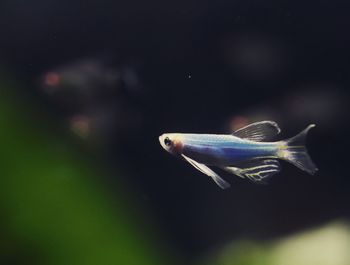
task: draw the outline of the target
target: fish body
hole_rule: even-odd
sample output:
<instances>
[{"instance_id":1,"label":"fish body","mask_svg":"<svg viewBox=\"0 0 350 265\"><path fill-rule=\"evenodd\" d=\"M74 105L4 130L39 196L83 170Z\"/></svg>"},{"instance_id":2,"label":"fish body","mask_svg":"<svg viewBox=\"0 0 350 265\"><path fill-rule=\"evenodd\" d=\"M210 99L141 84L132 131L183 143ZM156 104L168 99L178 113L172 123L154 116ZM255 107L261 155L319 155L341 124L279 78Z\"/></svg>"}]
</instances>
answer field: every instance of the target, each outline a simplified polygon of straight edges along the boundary
<instances>
[{"instance_id":1,"label":"fish body","mask_svg":"<svg viewBox=\"0 0 350 265\"><path fill-rule=\"evenodd\" d=\"M280 165L277 159L282 159L288 161L311 174L315 173L317 169L308 155L304 144L306 133L315 125L310 125L306 129L296 136L287 140L272 142L269 140L280 132L278 125L274 122L270 121L262 121L247 126L236 131L232 134L227 135L219 134L200 134L170 133L161 135L159 138L160 143L165 150L174 155L182 157L200 171L209 176L222 188L226 188L230 185L207 166L217 167L243 178L247 178L255 182L262 183L268 178L280 171Z\"/></svg>"},{"instance_id":2,"label":"fish body","mask_svg":"<svg viewBox=\"0 0 350 265\"><path fill-rule=\"evenodd\" d=\"M200 134L183 134L182 136L183 148L182 153L191 158L195 158L198 162L213 166L229 166L241 161L242 161L256 157L274 156L278 148L278 143L270 142L256 142L239 138L232 135Z\"/></svg>"}]
</instances>

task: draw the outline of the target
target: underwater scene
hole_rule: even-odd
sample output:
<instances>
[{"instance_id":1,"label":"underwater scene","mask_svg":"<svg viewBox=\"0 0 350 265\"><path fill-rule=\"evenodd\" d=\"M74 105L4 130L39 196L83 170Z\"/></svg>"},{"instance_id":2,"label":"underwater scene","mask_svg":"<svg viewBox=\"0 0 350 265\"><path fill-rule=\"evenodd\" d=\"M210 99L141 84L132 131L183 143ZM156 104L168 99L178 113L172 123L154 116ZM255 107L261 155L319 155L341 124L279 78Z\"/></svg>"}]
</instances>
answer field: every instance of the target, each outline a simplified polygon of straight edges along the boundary
<instances>
[{"instance_id":1,"label":"underwater scene","mask_svg":"<svg viewBox=\"0 0 350 265\"><path fill-rule=\"evenodd\" d=\"M349 3L342 1L230 1L224 0L210 1L148 1L2 0L0 14L0 265L253 265L350 265L350 176L349 172L350 34Z\"/></svg>"}]
</instances>

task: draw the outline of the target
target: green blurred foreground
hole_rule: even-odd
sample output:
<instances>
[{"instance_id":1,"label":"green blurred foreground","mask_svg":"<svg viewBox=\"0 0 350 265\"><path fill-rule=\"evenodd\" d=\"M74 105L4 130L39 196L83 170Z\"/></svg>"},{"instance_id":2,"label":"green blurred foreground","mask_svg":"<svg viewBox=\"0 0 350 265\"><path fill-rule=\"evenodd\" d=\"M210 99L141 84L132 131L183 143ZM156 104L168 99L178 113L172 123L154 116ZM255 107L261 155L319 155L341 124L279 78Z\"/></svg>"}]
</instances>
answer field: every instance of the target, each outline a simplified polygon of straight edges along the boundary
<instances>
[{"instance_id":1,"label":"green blurred foreground","mask_svg":"<svg viewBox=\"0 0 350 265\"><path fill-rule=\"evenodd\" d=\"M159 255L160 251L156 243L150 239L142 229L137 229L142 219L136 221L128 215L129 204L126 197L120 194L114 195L113 200L108 198L108 191L98 182L99 176L97 171L77 149L67 141L67 136L55 132L56 128L39 108L29 104L30 100L25 99L19 95L15 85L7 83L0 77L0 199L0 212L1 216L0 231L0 264L94 264L146 265L166 264Z\"/></svg>"}]
</instances>

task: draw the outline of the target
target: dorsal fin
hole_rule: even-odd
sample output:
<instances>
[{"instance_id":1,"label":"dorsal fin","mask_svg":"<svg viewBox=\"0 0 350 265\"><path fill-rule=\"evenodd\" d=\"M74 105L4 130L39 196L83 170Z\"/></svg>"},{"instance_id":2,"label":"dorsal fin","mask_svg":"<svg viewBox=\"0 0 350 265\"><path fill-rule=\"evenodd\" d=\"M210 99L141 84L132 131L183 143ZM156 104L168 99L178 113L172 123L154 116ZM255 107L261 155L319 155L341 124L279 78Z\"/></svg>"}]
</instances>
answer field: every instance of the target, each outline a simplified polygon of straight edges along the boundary
<instances>
[{"instance_id":1,"label":"dorsal fin","mask_svg":"<svg viewBox=\"0 0 350 265\"><path fill-rule=\"evenodd\" d=\"M233 132L232 135L233 135L240 138L249 140L254 141L267 141L271 139L280 133L280 129L276 122L270 121L262 121L260 122L256 122L246 126Z\"/></svg>"}]
</instances>

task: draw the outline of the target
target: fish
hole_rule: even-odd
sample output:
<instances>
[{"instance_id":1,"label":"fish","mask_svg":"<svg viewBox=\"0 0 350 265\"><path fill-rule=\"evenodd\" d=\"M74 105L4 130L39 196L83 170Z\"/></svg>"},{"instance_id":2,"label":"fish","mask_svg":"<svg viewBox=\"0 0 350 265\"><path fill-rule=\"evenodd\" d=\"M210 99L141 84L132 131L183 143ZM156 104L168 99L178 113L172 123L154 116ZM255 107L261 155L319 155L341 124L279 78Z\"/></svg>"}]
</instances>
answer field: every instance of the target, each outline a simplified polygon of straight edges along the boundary
<instances>
[{"instance_id":1,"label":"fish","mask_svg":"<svg viewBox=\"0 0 350 265\"><path fill-rule=\"evenodd\" d=\"M278 160L284 160L294 165L300 169L312 175L316 173L318 169L310 157L305 146L306 136L311 128L315 128L315 124L311 124L295 136L285 140L272 141L281 131L277 123L273 121L260 121L248 125L237 130L230 134L205 134L183 133L165 133L159 136L160 145L169 153L186 161L198 170L213 179L218 186L223 189L229 188L230 184L213 171L212 167L218 168L232 174L259 184L266 184L271 177L281 171L281 166Z\"/></svg>"}]
</instances>

